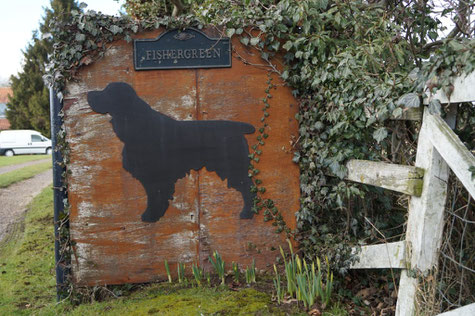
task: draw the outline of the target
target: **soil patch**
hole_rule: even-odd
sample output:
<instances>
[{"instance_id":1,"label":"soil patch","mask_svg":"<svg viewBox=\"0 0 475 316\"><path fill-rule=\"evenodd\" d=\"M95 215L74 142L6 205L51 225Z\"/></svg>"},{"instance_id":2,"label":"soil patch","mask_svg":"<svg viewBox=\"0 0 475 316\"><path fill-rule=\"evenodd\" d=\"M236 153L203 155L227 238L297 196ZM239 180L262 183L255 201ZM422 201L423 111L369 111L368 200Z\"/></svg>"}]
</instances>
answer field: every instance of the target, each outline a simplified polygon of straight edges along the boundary
<instances>
[{"instance_id":1,"label":"soil patch","mask_svg":"<svg viewBox=\"0 0 475 316\"><path fill-rule=\"evenodd\" d=\"M52 171L50 169L24 181L16 183L6 188L0 189L0 218L3 218L0 222L0 244L6 236L15 232L15 230L22 226L17 224L22 221L27 206L35 195L39 194L43 189L52 183Z\"/></svg>"}]
</instances>

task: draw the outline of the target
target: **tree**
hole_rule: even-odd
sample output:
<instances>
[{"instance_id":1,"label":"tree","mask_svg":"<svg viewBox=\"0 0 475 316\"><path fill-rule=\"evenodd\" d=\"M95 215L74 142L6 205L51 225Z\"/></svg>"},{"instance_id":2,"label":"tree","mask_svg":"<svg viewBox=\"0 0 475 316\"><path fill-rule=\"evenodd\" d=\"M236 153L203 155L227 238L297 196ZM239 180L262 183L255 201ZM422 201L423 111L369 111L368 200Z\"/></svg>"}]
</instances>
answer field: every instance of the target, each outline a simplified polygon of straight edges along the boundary
<instances>
[{"instance_id":1,"label":"tree","mask_svg":"<svg viewBox=\"0 0 475 316\"><path fill-rule=\"evenodd\" d=\"M184 13L189 13L193 5L197 5L203 2L203 0L126 0L124 6L128 14L138 19L146 19L155 17L160 16L165 16L169 15L173 16L177 16Z\"/></svg>"},{"instance_id":2,"label":"tree","mask_svg":"<svg viewBox=\"0 0 475 316\"><path fill-rule=\"evenodd\" d=\"M10 122L12 129L34 129L41 132L45 135L50 136L49 94L48 88L45 86L42 78L45 73L45 68L48 63L48 56L52 51L52 39L48 38L50 24L54 18L64 22L69 19L71 10L80 10L75 0L50 0L51 8L45 8L45 14L43 22L40 24L39 31L34 32L31 41L23 53L24 57L24 63L22 71L16 76L12 75L10 79L13 95L8 102L7 117Z\"/></svg>"}]
</instances>

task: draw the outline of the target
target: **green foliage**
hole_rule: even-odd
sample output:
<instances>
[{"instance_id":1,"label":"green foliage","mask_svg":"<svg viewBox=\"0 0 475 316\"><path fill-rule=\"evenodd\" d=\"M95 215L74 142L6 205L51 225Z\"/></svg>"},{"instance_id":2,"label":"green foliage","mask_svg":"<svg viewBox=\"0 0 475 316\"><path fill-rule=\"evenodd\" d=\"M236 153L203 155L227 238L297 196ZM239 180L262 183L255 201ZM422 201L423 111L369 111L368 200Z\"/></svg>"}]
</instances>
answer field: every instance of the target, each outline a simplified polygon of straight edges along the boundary
<instances>
[{"instance_id":1,"label":"green foliage","mask_svg":"<svg viewBox=\"0 0 475 316\"><path fill-rule=\"evenodd\" d=\"M329 305L333 287L333 274L330 270L330 265L328 261L328 257L326 257L326 264L327 268L326 275L322 274L322 270L320 261L317 257L317 270L315 267L315 262L307 263L305 259L300 259L299 255L294 255L290 242L289 243L291 252L288 261L282 247L280 249L284 262L285 272L285 276L287 283L287 294L291 297L295 297L298 301L302 301L307 309L311 308L315 303L317 298L320 298L320 302L323 309ZM284 295L284 291L281 284L280 276L274 264L274 269L276 276L274 283L279 304Z\"/></svg>"},{"instance_id":2,"label":"green foliage","mask_svg":"<svg viewBox=\"0 0 475 316\"><path fill-rule=\"evenodd\" d=\"M185 14L189 13L192 7L200 4L203 0L175 0L171 1L163 0L151 0L147 1L139 0L126 0L123 6L128 14L133 17L137 19L142 20L149 19L154 17L165 16L173 15L175 8L175 4L179 4L182 7L180 12L175 13Z\"/></svg>"},{"instance_id":3,"label":"green foliage","mask_svg":"<svg viewBox=\"0 0 475 316\"><path fill-rule=\"evenodd\" d=\"M256 283L256 273L255 260L253 259L251 266L246 267L245 274L246 283L249 284Z\"/></svg>"},{"instance_id":4,"label":"green foliage","mask_svg":"<svg viewBox=\"0 0 475 316\"><path fill-rule=\"evenodd\" d=\"M276 296L278 304L282 304L281 303L283 300L285 293L284 289L283 289L281 280L280 275L275 264L274 265L275 277L273 281L276 292Z\"/></svg>"},{"instance_id":5,"label":"green foliage","mask_svg":"<svg viewBox=\"0 0 475 316\"><path fill-rule=\"evenodd\" d=\"M49 137L50 135L50 126L49 93L48 89L44 84L42 76L46 73L46 65L49 63L48 54L52 54L53 48L52 40L49 38L50 24L54 18L64 23L70 16L69 11L78 8L76 1L72 0L52 0L50 2L52 9L45 9L45 16L43 21L40 26L40 30L34 32L32 40L28 45L23 53L24 59L24 65L21 72L16 76L12 75L10 79L13 95L8 102L7 117L11 124L11 129L33 129L39 131Z\"/></svg>"},{"instance_id":6,"label":"green foliage","mask_svg":"<svg viewBox=\"0 0 475 316\"><path fill-rule=\"evenodd\" d=\"M413 107L411 100L418 100L424 97L430 97L435 90L442 89L449 98L453 91L453 84L456 77L465 74L469 74L475 70L475 41L473 38L469 39L465 38L454 38L445 40L443 45L437 48L431 55L429 59L421 63L421 67L414 68L408 77L412 83L412 91L405 94L397 102L406 107ZM429 108L436 112L441 112L440 103L430 103Z\"/></svg>"},{"instance_id":7,"label":"green foliage","mask_svg":"<svg viewBox=\"0 0 475 316\"><path fill-rule=\"evenodd\" d=\"M178 283L183 283L187 284L187 279L185 275L185 271L186 267L184 263L178 262L177 267L177 275Z\"/></svg>"},{"instance_id":8,"label":"green foliage","mask_svg":"<svg viewBox=\"0 0 475 316\"><path fill-rule=\"evenodd\" d=\"M192 272L196 282L198 286L201 286L201 282L202 282L204 276L204 272L203 269L196 264L193 264L192 267Z\"/></svg>"},{"instance_id":9,"label":"green foliage","mask_svg":"<svg viewBox=\"0 0 475 316\"><path fill-rule=\"evenodd\" d=\"M232 262L233 277L235 282L238 283L239 283L240 278L240 274L239 265L238 263Z\"/></svg>"},{"instance_id":10,"label":"green foliage","mask_svg":"<svg viewBox=\"0 0 475 316\"><path fill-rule=\"evenodd\" d=\"M38 309L48 305L52 307L55 303L55 284L54 271L55 265L53 253L54 245L53 233L51 229L53 220L53 203L52 199L53 193L51 187L47 187L37 196L28 207L29 211L26 214L24 230L19 230L12 236L8 236L5 242L0 243L0 315L27 315L29 311Z\"/></svg>"},{"instance_id":11,"label":"green foliage","mask_svg":"<svg viewBox=\"0 0 475 316\"><path fill-rule=\"evenodd\" d=\"M172 277L170 271L170 270L167 260L165 259L164 263L168 279L168 282L171 283L172 283Z\"/></svg>"},{"instance_id":12,"label":"green foliage","mask_svg":"<svg viewBox=\"0 0 475 316\"><path fill-rule=\"evenodd\" d=\"M209 257L209 261L213 266L218 275L218 276L221 280L221 284L224 285L225 283L225 263L217 251L216 250L213 254L213 258L210 255Z\"/></svg>"}]
</instances>

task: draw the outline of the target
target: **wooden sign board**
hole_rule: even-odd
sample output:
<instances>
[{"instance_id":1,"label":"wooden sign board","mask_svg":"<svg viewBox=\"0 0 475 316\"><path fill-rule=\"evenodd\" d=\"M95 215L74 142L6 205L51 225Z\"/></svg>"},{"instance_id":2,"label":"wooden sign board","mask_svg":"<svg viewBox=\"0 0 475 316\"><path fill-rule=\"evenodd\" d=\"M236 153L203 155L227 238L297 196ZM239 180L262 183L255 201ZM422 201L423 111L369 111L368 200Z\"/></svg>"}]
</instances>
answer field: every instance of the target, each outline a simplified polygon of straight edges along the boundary
<instances>
[{"instance_id":1,"label":"wooden sign board","mask_svg":"<svg viewBox=\"0 0 475 316\"><path fill-rule=\"evenodd\" d=\"M70 148L68 188L70 207L70 232L73 245L72 272L75 283L86 285L150 282L166 276L164 261L168 261L173 271L178 262L186 263L188 267L194 262L209 268L208 256L216 249L230 266L232 261L248 266L254 258L258 269L267 269L279 255L278 246L285 244L285 234L277 234L271 222L264 222L263 215L250 212L253 195L248 189L252 183L248 176L249 154L251 146L257 143L257 131L262 125L262 100L266 95L268 73L265 68L251 65L263 63L257 54L233 39L232 68L155 70L139 71L134 70L133 44L122 41L112 42L104 58L81 69L78 81L68 82L64 102L64 123ZM295 228L295 213L299 208L299 168L292 161L291 139L298 135L298 125L294 118L298 110L296 101L289 90L277 76L273 75L273 82L279 87L271 91L268 134L257 168L266 190L262 197L273 199L291 230ZM155 39L162 33L158 31L138 34L137 39ZM219 37L211 31L204 31L211 38Z\"/></svg>"}]
</instances>

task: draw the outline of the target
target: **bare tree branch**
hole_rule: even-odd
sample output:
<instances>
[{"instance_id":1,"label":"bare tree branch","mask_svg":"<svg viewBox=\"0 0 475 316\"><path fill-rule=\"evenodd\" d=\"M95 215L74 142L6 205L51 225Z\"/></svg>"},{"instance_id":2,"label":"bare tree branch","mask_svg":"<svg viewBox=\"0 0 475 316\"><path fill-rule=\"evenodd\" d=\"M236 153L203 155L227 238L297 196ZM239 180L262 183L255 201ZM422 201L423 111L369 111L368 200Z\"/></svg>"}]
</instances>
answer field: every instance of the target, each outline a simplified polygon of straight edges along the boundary
<instances>
[{"instance_id":1,"label":"bare tree branch","mask_svg":"<svg viewBox=\"0 0 475 316\"><path fill-rule=\"evenodd\" d=\"M184 8L184 6L181 0L171 0L174 6L173 10L172 15L173 16L175 17L179 15L183 12Z\"/></svg>"}]
</instances>

